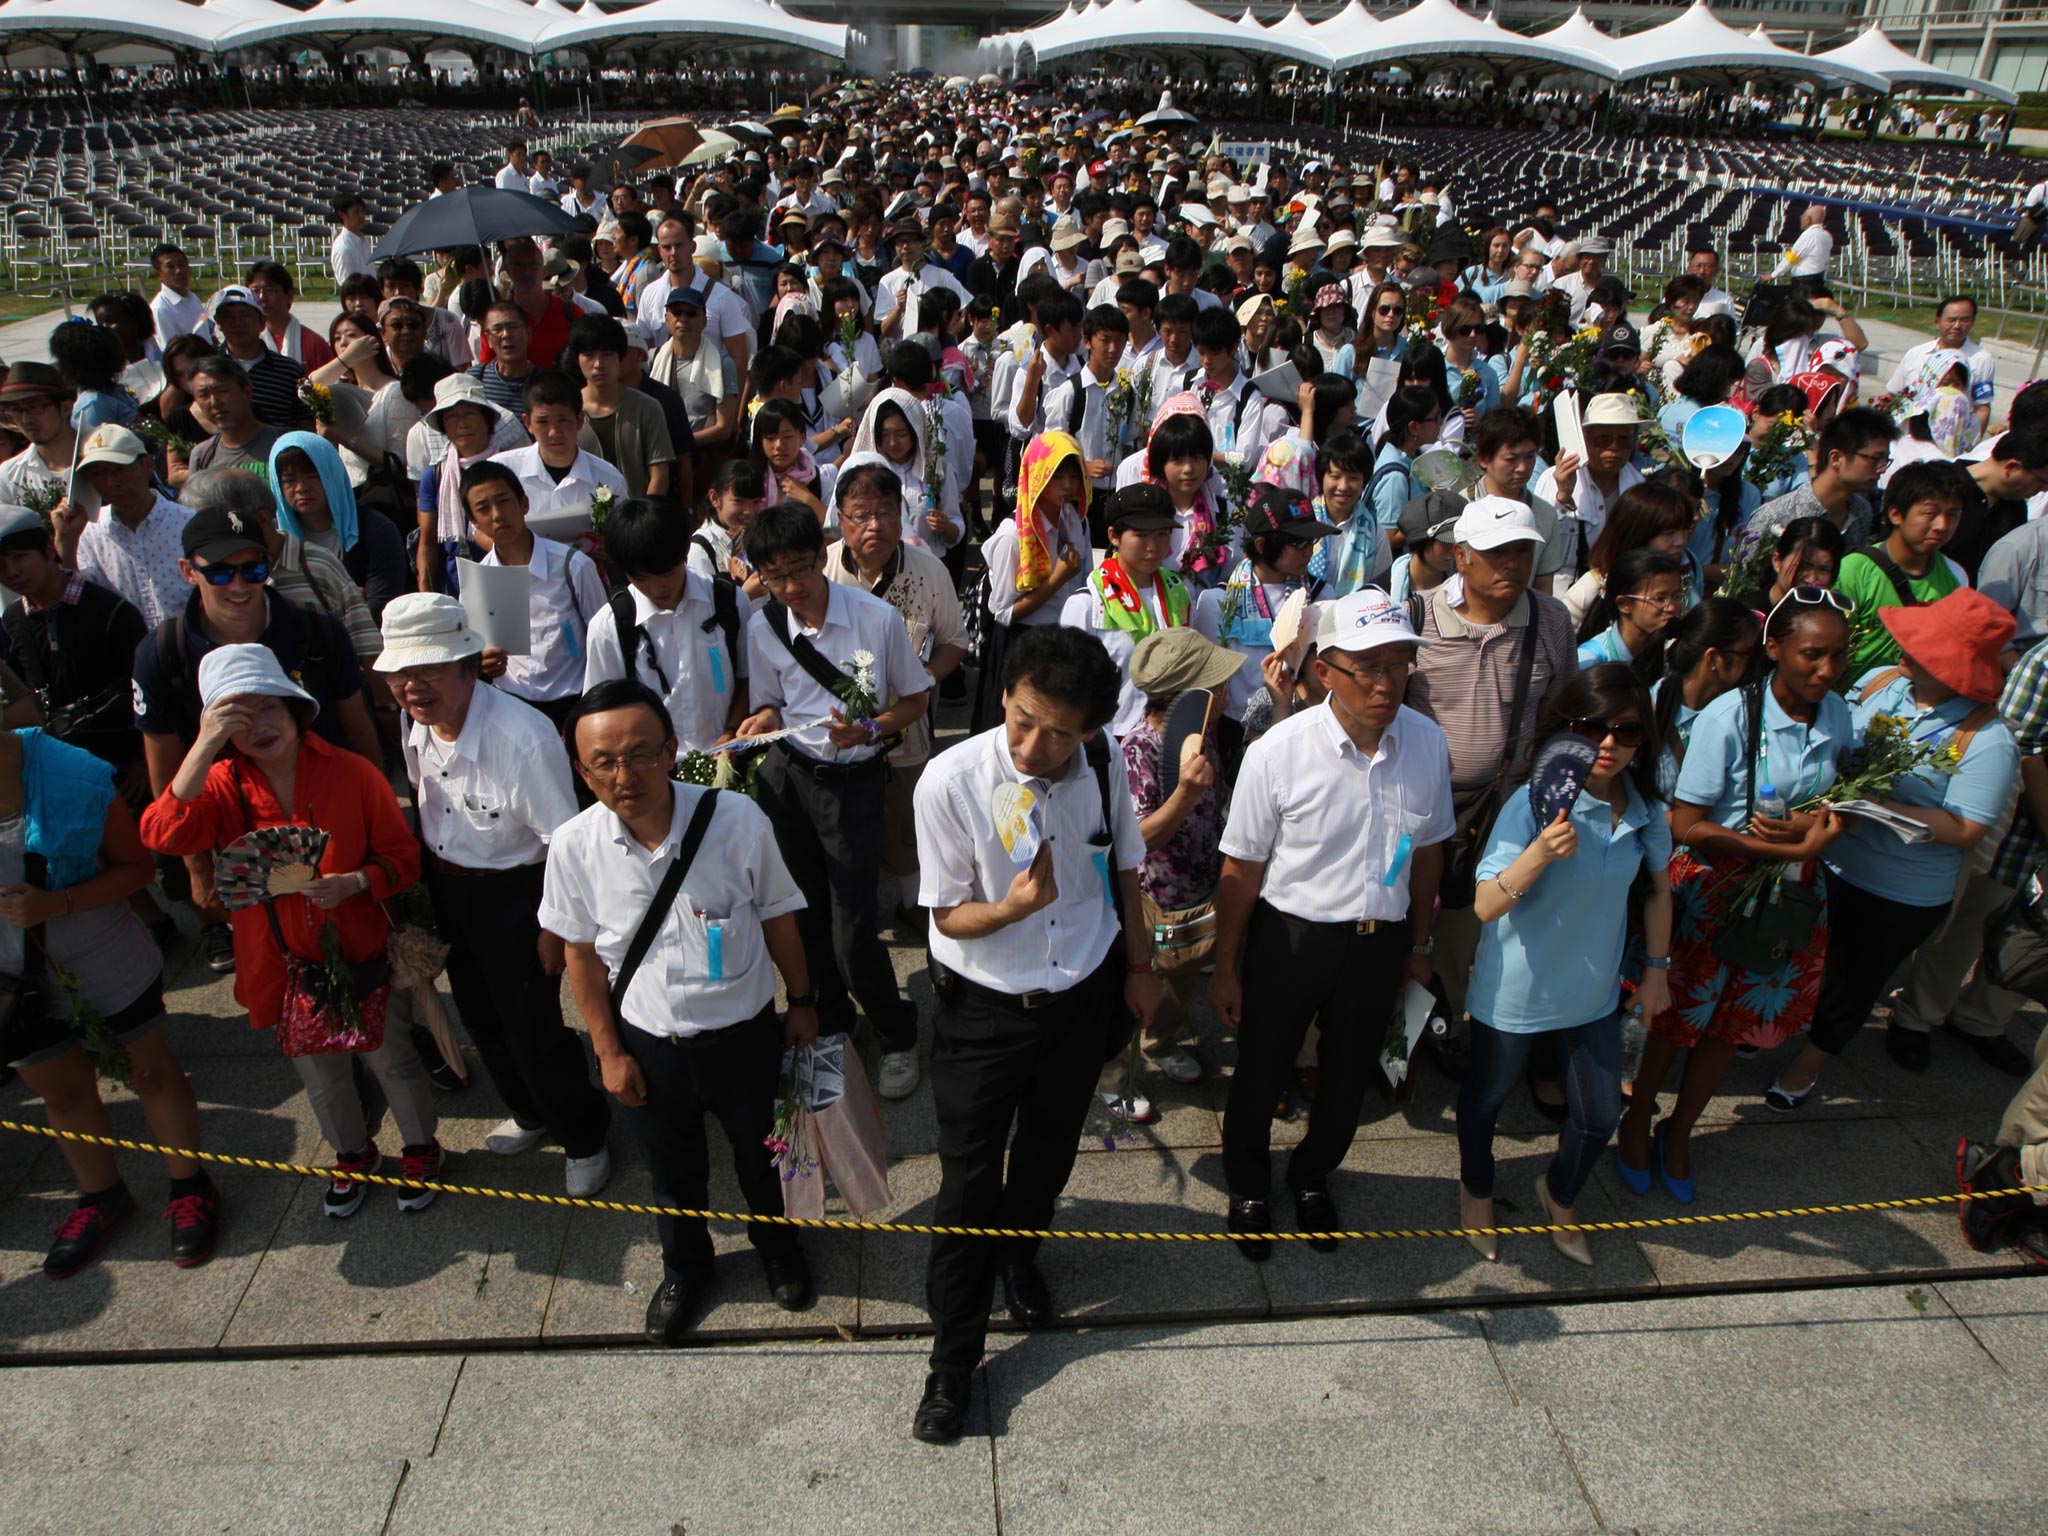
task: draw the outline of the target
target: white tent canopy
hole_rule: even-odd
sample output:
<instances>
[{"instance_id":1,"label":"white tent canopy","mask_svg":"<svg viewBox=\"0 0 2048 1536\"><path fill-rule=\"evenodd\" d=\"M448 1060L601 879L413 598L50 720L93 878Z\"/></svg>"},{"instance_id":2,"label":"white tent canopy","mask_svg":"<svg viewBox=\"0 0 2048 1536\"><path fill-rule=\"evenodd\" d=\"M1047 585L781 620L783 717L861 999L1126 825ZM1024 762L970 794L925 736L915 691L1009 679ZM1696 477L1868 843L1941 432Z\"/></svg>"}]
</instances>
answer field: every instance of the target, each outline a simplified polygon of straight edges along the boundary
<instances>
[{"instance_id":1,"label":"white tent canopy","mask_svg":"<svg viewBox=\"0 0 2048 1536\"><path fill-rule=\"evenodd\" d=\"M1889 94L1889 83L1880 75L1860 67L1786 49L1764 38L1740 32L1718 20L1704 0L1696 0L1684 13L1666 24L1611 41L1604 50L1606 59L1618 69L1618 78L1629 81L1675 75L1718 74L1732 79L1799 77L1826 83L1854 85L1879 94Z\"/></svg>"},{"instance_id":2,"label":"white tent canopy","mask_svg":"<svg viewBox=\"0 0 2048 1536\"><path fill-rule=\"evenodd\" d=\"M606 14L591 7L571 18L551 20L541 29L537 51L548 52L575 49L598 50L635 38L682 39L696 36L709 40L778 44L843 59L847 51L847 28L842 25L805 21L761 0L651 0L646 4Z\"/></svg>"},{"instance_id":3,"label":"white tent canopy","mask_svg":"<svg viewBox=\"0 0 2048 1536\"><path fill-rule=\"evenodd\" d=\"M0 40L11 54L19 47L42 45L82 55L106 55L141 44L172 52L213 53L219 34L242 23L234 18L181 3L147 5L135 0L14 0L0 8Z\"/></svg>"},{"instance_id":4,"label":"white tent canopy","mask_svg":"<svg viewBox=\"0 0 2048 1536\"><path fill-rule=\"evenodd\" d=\"M1326 35L1324 41L1334 50L1338 69L1383 65L1409 68L1416 62L1451 57L1527 60L1612 77L1612 68L1572 49L1556 47L1546 39L1515 34L1461 10L1449 0L1422 0L1414 7L1351 36Z\"/></svg>"},{"instance_id":5,"label":"white tent canopy","mask_svg":"<svg viewBox=\"0 0 2048 1536\"><path fill-rule=\"evenodd\" d=\"M1851 41L1817 56L1879 75L1895 87L1905 85L1930 86L1940 90L1971 92L2008 104L2018 104L2018 94L1994 82L1938 68L1902 50L1874 26Z\"/></svg>"},{"instance_id":6,"label":"white tent canopy","mask_svg":"<svg viewBox=\"0 0 2048 1536\"><path fill-rule=\"evenodd\" d=\"M531 55L537 34L553 23L543 14L516 15L481 0L322 0L311 9L284 19L243 23L222 33L216 42L222 51L280 41L301 42L313 47L324 41L346 49L360 46L416 44L423 53L429 44L459 42Z\"/></svg>"},{"instance_id":7,"label":"white tent canopy","mask_svg":"<svg viewBox=\"0 0 2048 1536\"><path fill-rule=\"evenodd\" d=\"M1262 27L1232 22L1186 0L1131 0L1055 19L1043 27L1017 34L1010 40L1019 45L1028 43L1041 63L1082 53L1111 52L1140 56L1174 49L1272 55L1328 69L1333 61L1328 51L1313 38L1271 32Z\"/></svg>"}]
</instances>

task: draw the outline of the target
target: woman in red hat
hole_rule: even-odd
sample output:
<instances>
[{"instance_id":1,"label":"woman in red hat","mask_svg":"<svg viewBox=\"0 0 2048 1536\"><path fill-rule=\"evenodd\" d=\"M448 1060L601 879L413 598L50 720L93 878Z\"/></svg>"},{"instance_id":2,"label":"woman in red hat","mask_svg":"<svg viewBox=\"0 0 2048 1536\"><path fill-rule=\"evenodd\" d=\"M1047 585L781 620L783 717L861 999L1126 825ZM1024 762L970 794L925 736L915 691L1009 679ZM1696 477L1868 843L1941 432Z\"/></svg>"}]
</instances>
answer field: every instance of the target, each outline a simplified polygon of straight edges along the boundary
<instances>
[{"instance_id":1,"label":"woman in red hat","mask_svg":"<svg viewBox=\"0 0 2048 1536\"><path fill-rule=\"evenodd\" d=\"M1858 739L1867 739L1873 721L1917 744L1947 745L1956 759L1953 773L1928 769L1897 779L1884 808L1923 825L1931 836L1909 843L1882 825L1856 816L1823 857L1828 876L1829 940L1820 994L1804 1049L1782 1069L1765 1099L1771 1109L1790 1112L1808 1102L1825 1062L1839 1054L1864 1024L1892 971L1938 929L1949 909L1968 853L2005 817L2018 773L2019 751L1995 709L2004 679L1999 657L2017 629L2013 614L1975 590L1963 588L1933 603L1881 609L1880 616L1902 651L1900 665L1869 671L1850 691ZM1901 1065L1916 1071L1926 1066L1927 1035L1889 1029L1887 1049Z\"/></svg>"}]
</instances>

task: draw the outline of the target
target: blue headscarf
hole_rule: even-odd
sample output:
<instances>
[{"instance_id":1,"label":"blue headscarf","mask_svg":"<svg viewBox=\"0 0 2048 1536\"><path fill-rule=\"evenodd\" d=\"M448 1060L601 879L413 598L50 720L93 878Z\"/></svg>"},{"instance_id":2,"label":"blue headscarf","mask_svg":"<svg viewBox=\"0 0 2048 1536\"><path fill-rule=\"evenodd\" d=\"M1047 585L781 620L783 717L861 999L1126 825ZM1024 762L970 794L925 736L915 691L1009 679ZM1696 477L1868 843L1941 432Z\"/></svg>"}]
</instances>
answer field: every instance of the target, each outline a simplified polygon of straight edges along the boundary
<instances>
[{"instance_id":1,"label":"blue headscarf","mask_svg":"<svg viewBox=\"0 0 2048 1536\"><path fill-rule=\"evenodd\" d=\"M337 450L325 439L313 433L296 431L283 434L272 448L268 462L269 482L275 499L278 527L284 532L303 541L307 534L279 488L278 460L283 453L295 449L305 453L316 468L325 492L329 513L343 553L354 548L358 538L358 514L354 492Z\"/></svg>"}]
</instances>

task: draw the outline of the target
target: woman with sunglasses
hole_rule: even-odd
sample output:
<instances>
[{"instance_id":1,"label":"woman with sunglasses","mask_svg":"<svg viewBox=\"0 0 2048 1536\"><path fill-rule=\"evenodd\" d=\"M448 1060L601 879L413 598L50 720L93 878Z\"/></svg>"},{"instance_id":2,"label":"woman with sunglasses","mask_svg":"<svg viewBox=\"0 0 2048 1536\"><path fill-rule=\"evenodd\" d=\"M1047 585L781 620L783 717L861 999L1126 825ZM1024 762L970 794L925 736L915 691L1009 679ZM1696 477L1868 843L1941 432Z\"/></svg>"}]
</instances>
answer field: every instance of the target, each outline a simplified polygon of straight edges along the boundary
<instances>
[{"instance_id":1,"label":"woman with sunglasses","mask_svg":"<svg viewBox=\"0 0 2048 1536\"><path fill-rule=\"evenodd\" d=\"M1626 666L1604 662L1578 674L1545 704L1538 740L1569 730L1598 743L1595 761L1576 800L1546 825L1538 822L1531 793L1517 790L1502 807L1479 866L1474 913L1483 926L1466 1004L1472 1019L1470 1062L1457 1106L1462 1226L1494 1226L1494 1133L1499 1111L1538 1043L1547 1040L1564 1059L1567 1114L1556 1155L1536 1185L1546 1221L1573 1224L1575 1205L1621 1115L1619 979L1629 928L1629 894L1640 872L1650 880L1641 923L1647 954L1638 996L1651 1011L1664 1012L1672 910L1666 874L1672 837L1654 786L1654 754L1643 750L1653 711L1646 689ZM1595 1262L1584 1234L1558 1232L1551 1239L1563 1256L1588 1267ZM1468 1240L1489 1261L1498 1257L1496 1238L1476 1235Z\"/></svg>"},{"instance_id":2,"label":"woman with sunglasses","mask_svg":"<svg viewBox=\"0 0 2048 1536\"><path fill-rule=\"evenodd\" d=\"M1359 332L1353 344L1360 385L1365 382L1367 365L1374 360L1399 362L1408 352L1406 290L1397 281L1382 281L1371 287Z\"/></svg>"},{"instance_id":3,"label":"woman with sunglasses","mask_svg":"<svg viewBox=\"0 0 2048 1536\"><path fill-rule=\"evenodd\" d=\"M1685 568L1680 558L1646 546L1619 555L1607 577L1607 588L1587 611L1579 627L1578 663L1581 669L1610 662L1627 665L1647 684L1662 674L1662 639L1685 608Z\"/></svg>"},{"instance_id":4,"label":"woman with sunglasses","mask_svg":"<svg viewBox=\"0 0 2048 1536\"><path fill-rule=\"evenodd\" d=\"M1499 379L1487 359L1479 354L1477 343L1487 330L1484 312L1478 300L1468 293L1453 300L1439 319L1440 349L1446 373L1447 391L1464 424L1456 435L1457 442L1469 441L1475 435L1477 418L1500 403Z\"/></svg>"},{"instance_id":5,"label":"woman with sunglasses","mask_svg":"<svg viewBox=\"0 0 2048 1536\"><path fill-rule=\"evenodd\" d=\"M1789 1113L1810 1099L1822 1069L1859 1032L1892 972L1942 925L1950 910L1965 856L2005 817L2019 766L2019 751L1996 709L2005 676L1999 659L2017 631L2014 615L1974 589L1963 588L1934 603L1881 609L1879 617L1901 649L1900 663L1864 674L1850 691L1854 730L1861 741L1880 716L1916 746L1947 746L1954 771L1927 770L1897 779L1883 807L1927 827L1928 840L1908 843L1878 824L1855 817L1825 857L1833 930L1807 1043L1781 1071L1764 1099L1768 1108ZM1909 1072L1926 1069L1929 1037L1894 1024L1887 1032L1887 1053Z\"/></svg>"},{"instance_id":6,"label":"woman with sunglasses","mask_svg":"<svg viewBox=\"0 0 2048 1536\"><path fill-rule=\"evenodd\" d=\"M1655 1179L1682 1204L1695 1198L1689 1137L1741 1046L1772 1050L1806 1027L1813 1014L1830 939L1825 905L1806 943L1767 973L1730 965L1715 953L1735 898L1759 863L1780 864L1800 884L1813 885L1816 860L1841 834L1842 822L1832 815L1801 810L1779 818L1757 814L1757 802L1768 790L1795 808L1835 783L1839 756L1855 735L1848 705L1833 689L1846 667L1849 627L1843 604L1832 592L1810 587L1795 589L1771 611L1763 633L1770 668L1738 690L1720 692L1694 719L1678 770L1670 816L1675 848L1670 875L1676 913L1667 1010L1645 1012L1649 1032L1617 1143L1617 1170L1625 1187L1641 1195ZM1659 1094L1681 1052L1686 1056L1671 1116L1656 1126ZM1755 620L1734 600L1715 598L1747 623L1754 647Z\"/></svg>"}]
</instances>

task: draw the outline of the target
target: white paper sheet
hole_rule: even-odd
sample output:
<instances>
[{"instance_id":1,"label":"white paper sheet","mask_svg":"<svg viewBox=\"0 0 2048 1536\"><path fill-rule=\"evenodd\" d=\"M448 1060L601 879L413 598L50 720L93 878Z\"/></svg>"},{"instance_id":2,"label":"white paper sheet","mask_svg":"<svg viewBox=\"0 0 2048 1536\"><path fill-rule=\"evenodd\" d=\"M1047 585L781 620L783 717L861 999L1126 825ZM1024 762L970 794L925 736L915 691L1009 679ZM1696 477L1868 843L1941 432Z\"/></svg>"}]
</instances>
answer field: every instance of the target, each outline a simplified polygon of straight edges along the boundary
<instances>
[{"instance_id":1,"label":"white paper sheet","mask_svg":"<svg viewBox=\"0 0 2048 1536\"><path fill-rule=\"evenodd\" d=\"M485 565L464 558L457 561L461 601L471 627L483 637L487 647L503 649L508 655L528 655L531 650L530 617L530 580L528 568Z\"/></svg>"},{"instance_id":2,"label":"white paper sheet","mask_svg":"<svg viewBox=\"0 0 2048 1536\"><path fill-rule=\"evenodd\" d=\"M1557 430L1560 456L1576 456L1583 464L1586 458L1586 450L1579 405L1575 392L1568 389L1559 393L1554 400L1553 407Z\"/></svg>"},{"instance_id":3,"label":"white paper sheet","mask_svg":"<svg viewBox=\"0 0 2048 1536\"><path fill-rule=\"evenodd\" d=\"M1385 406L1398 384L1400 373L1398 361L1375 358L1368 360L1363 393L1358 402L1358 415L1369 419L1376 417Z\"/></svg>"}]
</instances>

